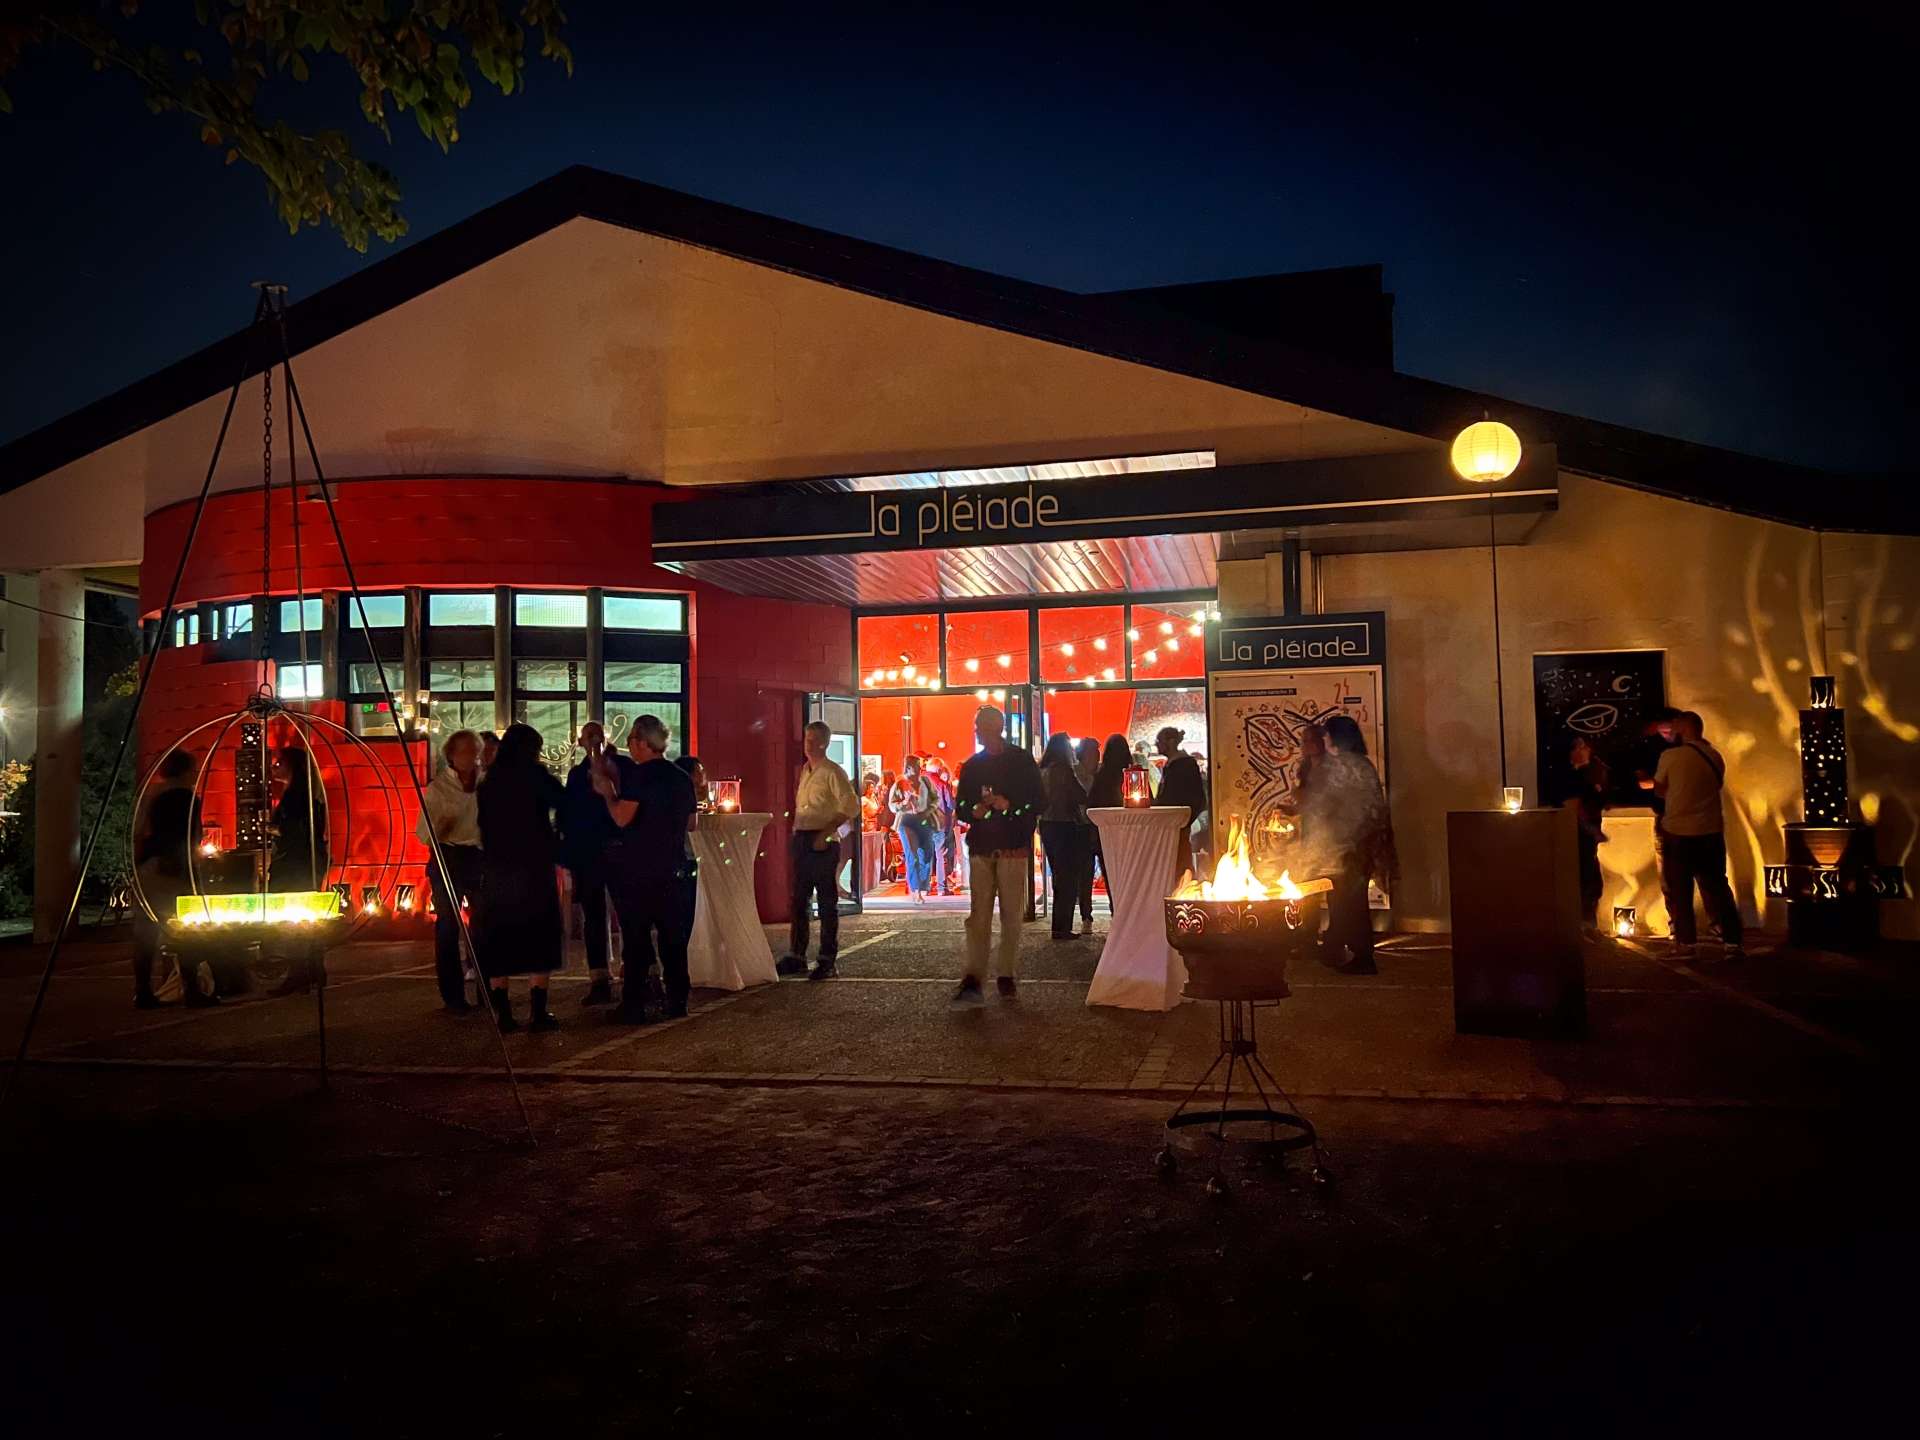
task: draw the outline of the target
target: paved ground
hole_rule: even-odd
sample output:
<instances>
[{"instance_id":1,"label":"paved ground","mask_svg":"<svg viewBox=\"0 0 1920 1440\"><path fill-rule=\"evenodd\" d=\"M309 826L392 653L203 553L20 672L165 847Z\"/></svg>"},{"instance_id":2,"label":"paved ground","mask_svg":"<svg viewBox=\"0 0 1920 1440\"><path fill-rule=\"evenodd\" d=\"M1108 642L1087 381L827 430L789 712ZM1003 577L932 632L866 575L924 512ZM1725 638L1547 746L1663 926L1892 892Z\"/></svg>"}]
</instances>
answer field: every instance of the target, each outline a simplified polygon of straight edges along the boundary
<instances>
[{"instance_id":1,"label":"paved ground","mask_svg":"<svg viewBox=\"0 0 1920 1440\"><path fill-rule=\"evenodd\" d=\"M1445 937L1406 936L1387 942L1378 977L1343 977L1312 967L1294 976L1296 998L1262 1017L1262 1053L1296 1098L1335 1096L1800 1106L1836 1105L1880 1063L1903 1056L1912 993L1909 958L1894 951L1867 963L1834 955L1762 954L1740 966L1680 966L1655 946L1594 945L1587 960L1591 1033L1583 1041L1529 1042L1455 1034ZM1216 1054L1215 1008L1188 1003L1165 1015L1085 1006L1100 938L1053 944L1040 926L1026 932L1020 1000L955 1014L946 1007L961 940L957 915L861 916L847 923L841 980L821 986L794 981L731 995L699 991L689 1021L637 1030L611 1026L603 1013L577 1008L585 977L578 969L555 984L561 1033L510 1037L507 1054L526 1079L672 1077L797 1083L822 1077L899 1085L932 1083L1152 1091L1190 1086ZM124 947L97 941L72 945L49 995L32 1054L50 1064L316 1066L320 1051L314 1001L242 999L214 1011L131 1012ZM424 945L358 944L334 951L326 1005L329 1062L350 1071L499 1074L502 1056L484 1017L453 1020L439 1010ZM0 1042L13 1049L42 951L0 945Z\"/></svg>"},{"instance_id":2,"label":"paved ground","mask_svg":"<svg viewBox=\"0 0 1920 1440\"><path fill-rule=\"evenodd\" d=\"M577 1015L559 1035L511 1037L538 1148L525 1148L485 1022L442 1019L415 948L367 945L336 953L327 1005L335 1084L317 1091L312 1002L244 1002L213 1012L130 1010L124 946L92 938L73 946L0 1133L0 1225L9 1239L0 1313L0 1391L12 1433L497 1434L1046 1428L1078 1433L1259 1424L1611 1433L1862 1427L1903 1391L1906 1343L1897 1301L1918 1279L1901 1124L1913 957L1774 956L1711 975L1610 946L1590 960L1594 1037L1557 1045L1453 1036L1444 941L1410 938L1384 954L1377 979L1308 975L1262 1044L1333 1150L1331 1188L1243 1149L1228 1154L1229 1201L1205 1197L1206 1142L1168 1179L1150 1165L1174 1091L1212 1052L1211 1011L1189 1004L1163 1017L1087 1009L1083 994L1098 948L1032 939L1018 1005L948 1012L957 923L869 916L849 926L845 980L699 998L688 1022L630 1033ZM37 952L0 945L0 1022L16 1044Z\"/></svg>"}]
</instances>

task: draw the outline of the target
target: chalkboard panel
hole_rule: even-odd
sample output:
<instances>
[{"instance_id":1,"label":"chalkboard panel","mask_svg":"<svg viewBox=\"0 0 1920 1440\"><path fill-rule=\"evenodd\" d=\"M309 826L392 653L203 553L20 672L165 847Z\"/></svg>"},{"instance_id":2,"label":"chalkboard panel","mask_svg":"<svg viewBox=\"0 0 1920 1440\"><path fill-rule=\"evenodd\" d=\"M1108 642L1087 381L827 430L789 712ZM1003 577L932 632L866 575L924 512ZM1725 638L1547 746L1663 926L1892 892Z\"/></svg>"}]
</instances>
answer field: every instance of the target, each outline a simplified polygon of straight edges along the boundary
<instances>
[{"instance_id":1,"label":"chalkboard panel","mask_svg":"<svg viewBox=\"0 0 1920 1440\"><path fill-rule=\"evenodd\" d=\"M1648 720L1665 705L1663 650L1555 653L1534 655L1534 690L1539 803L1552 805L1569 792L1573 780L1566 756L1572 735L1584 736L1610 771L1612 804L1646 805L1647 797L1635 784L1636 770L1650 767L1649 756L1657 754L1657 746L1649 746L1644 734Z\"/></svg>"}]
</instances>

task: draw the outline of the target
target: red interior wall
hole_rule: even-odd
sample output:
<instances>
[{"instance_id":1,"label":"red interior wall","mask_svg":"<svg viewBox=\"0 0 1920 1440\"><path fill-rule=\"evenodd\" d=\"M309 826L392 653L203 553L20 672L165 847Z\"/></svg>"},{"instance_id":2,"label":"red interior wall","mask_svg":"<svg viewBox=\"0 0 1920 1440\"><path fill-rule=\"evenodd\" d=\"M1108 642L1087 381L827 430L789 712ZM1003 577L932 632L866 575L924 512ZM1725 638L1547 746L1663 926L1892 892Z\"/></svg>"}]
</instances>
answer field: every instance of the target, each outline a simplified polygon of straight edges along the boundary
<instances>
[{"instance_id":1,"label":"red interior wall","mask_svg":"<svg viewBox=\"0 0 1920 1440\"><path fill-rule=\"evenodd\" d=\"M689 497L664 486L586 480L423 477L357 480L335 486L336 507L362 589L476 586L632 587L689 594L692 650L691 745L714 774L739 774L748 807L772 813L755 878L761 914L770 921L787 918L786 839L806 691L852 688L852 628L847 609L735 595L650 564L652 506ZM411 835L416 811L396 741L372 742L386 766L370 767L343 745L342 802L334 806L335 856L372 869L391 847L403 860L402 881L420 882L426 851ZM143 771L185 730L243 705L258 676L248 662L207 663L205 646L163 650L140 724ZM257 491L213 496L183 575L179 605L250 596L259 589L263 516ZM192 516L191 503L170 506L147 517L141 596L146 613L158 612ZM322 503L304 498L298 505L305 589L346 588L347 574ZM294 591L293 499L275 492L270 567L277 592ZM346 850L347 798L353 810L353 849ZM337 701L315 707L341 719ZM424 746L408 751L430 770Z\"/></svg>"},{"instance_id":2,"label":"red interior wall","mask_svg":"<svg viewBox=\"0 0 1920 1440\"><path fill-rule=\"evenodd\" d=\"M904 758L902 717L910 714L913 721L913 741L916 751L940 758L955 768L974 752L973 718L980 704L971 694L917 697L912 699L888 697L864 699L861 703L861 753L880 756L884 768L899 773Z\"/></svg>"},{"instance_id":3,"label":"red interior wall","mask_svg":"<svg viewBox=\"0 0 1920 1440\"><path fill-rule=\"evenodd\" d=\"M1130 688L1076 692L1063 689L1046 697L1044 702L1048 721L1048 735L1065 730L1076 742L1083 737L1092 736L1103 744L1111 734L1127 735L1134 706L1135 692Z\"/></svg>"}]
</instances>

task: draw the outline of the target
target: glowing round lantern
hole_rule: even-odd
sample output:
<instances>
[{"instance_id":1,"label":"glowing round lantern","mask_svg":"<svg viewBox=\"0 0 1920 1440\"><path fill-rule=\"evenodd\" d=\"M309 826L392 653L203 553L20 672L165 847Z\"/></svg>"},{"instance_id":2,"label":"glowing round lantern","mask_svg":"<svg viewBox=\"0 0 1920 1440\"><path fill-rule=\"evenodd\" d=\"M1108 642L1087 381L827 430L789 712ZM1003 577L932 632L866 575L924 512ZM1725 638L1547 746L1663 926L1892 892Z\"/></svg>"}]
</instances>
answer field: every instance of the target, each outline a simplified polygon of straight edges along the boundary
<instances>
[{"instance_id":1,"label":"glowing round lantern","mask_svg":"<svg viewBox=\"0 0 1920 1440\"><path fill-rule=\"evenodd\" d=\"M184 877L164 877L132 867L133 899L176 945L247 946L277 936L303 935L326 944L342 939L357 923L383 913L381 898L397 877L409 811L384 760L362 739L326 717L289 708L265 687L240 709L196 726L174 740L156 759L136 793L134 814L140 817L172 757L186 751L193 759L190 812L200 826L200 841L186 845ZM285 784L303 780L307 806L293 805L284 818L298 843L282 846L274 829L276 756L286 770ZM356 917L348 900L347 874L362 881L362 902Z\"/></svg>"},{"instance_id":2,"label":"glowing round lantern","mask_svg":"<svg viewBox=\"0 0 1920 1440\"><path fill-rule=\"evenodd\" d=\"M1492 483L1506 479L1518 468L1522 453L1521 443L1515 431L1503 423L1488 419L1471 424L1461 431L1454 441L1451 450L1451 465L1462 478L1477 483Z\"/></svg>"}]
</instances>

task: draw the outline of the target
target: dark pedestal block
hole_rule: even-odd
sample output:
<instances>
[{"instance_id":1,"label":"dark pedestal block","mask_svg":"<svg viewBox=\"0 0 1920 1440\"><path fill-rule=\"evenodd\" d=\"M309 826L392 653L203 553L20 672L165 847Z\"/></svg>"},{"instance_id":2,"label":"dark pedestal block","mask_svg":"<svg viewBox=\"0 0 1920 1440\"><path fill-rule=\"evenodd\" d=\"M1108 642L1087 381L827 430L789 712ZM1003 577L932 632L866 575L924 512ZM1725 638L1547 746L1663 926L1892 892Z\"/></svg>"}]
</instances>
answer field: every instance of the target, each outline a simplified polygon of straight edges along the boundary
<instances>
[{"instance_id":1,"label":"dark pedestal block","mask_svg":"<svg viewBox=\"0 0 1920 1440\"><path fill-rule=\"evenodd\" d=\"M1462 1032L1522 1036L1577 1036L1585 1032L1586 1006L1581 934L1576 815L1569 809L1449 812L1448 843L1456 1029Z\"/></svg>"}]
</instances>

